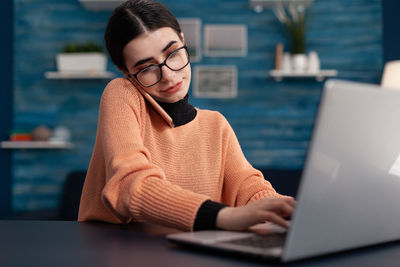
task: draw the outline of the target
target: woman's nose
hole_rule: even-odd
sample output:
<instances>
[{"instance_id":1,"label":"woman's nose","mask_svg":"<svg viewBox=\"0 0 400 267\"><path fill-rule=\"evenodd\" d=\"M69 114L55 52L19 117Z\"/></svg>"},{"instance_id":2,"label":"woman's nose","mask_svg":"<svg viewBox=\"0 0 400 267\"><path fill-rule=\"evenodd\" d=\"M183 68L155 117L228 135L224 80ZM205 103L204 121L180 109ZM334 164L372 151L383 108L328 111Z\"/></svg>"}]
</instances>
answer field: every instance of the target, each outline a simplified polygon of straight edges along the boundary
<instances>
[{"instance_id":1,"label":"woman's nose","mask_svg":"<svg viewBox=\"0 0 400 267\"><path fill-rule=\"evenodd\" d=\"M161 67L162 75L162 80L164 81L168 81L173 79L174 75L174 71L170 69L165 65Z\"/></svg>"}]
</instances>

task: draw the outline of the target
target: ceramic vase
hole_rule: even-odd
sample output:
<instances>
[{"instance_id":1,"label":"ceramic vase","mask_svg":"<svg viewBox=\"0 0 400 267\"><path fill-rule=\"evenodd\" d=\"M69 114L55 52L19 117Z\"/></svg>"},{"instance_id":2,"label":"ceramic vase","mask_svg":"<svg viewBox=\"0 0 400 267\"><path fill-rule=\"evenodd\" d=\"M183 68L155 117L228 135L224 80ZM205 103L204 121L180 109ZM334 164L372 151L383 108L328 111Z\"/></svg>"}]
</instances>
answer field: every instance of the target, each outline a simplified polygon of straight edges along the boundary
<instances>
[{"instance_id":1,"label":"ceramic vase","mask_svg":"<svg viewBox=\"0 0 400 267\"><path fill-rule=\"evenodd\" d=\"M319 72L320 70L320 61L317 52L313 51L312 50L309 54L308 59L308 72L311 73L315 74Z\"/></svg>"},{"instance_id":2,"label":"ceramic vase","mask_svg":"<svg viewBox=\"0 0 400 267\"><path fill-rule=\"evenodd\" d=\"M292 66L293 72L298 73L302 73L306 72L308 65L308 58L306 54L293 54L292 57Z\"/></svg>"},{"instance_id":3,"label":"ceramic vase","mask_svg":"<svg viewBox=\"0 0 400 267\"><path fill-rule=\"evenodd\" d=\"M282 59L282 64L281 69L283 73L291 73L292 71L292 66L291 57L290 53L284 53Z\"/></svg>"}]
</instances>

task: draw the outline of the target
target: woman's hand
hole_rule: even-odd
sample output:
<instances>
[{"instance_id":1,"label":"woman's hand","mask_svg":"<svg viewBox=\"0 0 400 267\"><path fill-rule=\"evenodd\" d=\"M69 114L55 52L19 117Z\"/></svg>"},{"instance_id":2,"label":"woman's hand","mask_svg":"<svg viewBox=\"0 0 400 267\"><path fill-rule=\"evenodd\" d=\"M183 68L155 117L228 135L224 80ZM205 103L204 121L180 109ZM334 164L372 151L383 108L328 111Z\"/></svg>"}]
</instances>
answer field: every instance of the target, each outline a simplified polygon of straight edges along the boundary
<instances>
[{"instance_id":1,"label":"woman's hand","mask_svg":"<svg viewBox=\"0 0 400 267\"><path fill-rule=\"evenodd\" d=\"M295 203L294 198L286 196L280 197L267 197L241 207L227 207L220 210L217 217L216 226L221 229L235 231L247 230L250 227L256 224L263 223L267 221L271 222L286 228L288 227L286 220L284 218L290 217L294 211Z\"/></svg>"}]
</instances>

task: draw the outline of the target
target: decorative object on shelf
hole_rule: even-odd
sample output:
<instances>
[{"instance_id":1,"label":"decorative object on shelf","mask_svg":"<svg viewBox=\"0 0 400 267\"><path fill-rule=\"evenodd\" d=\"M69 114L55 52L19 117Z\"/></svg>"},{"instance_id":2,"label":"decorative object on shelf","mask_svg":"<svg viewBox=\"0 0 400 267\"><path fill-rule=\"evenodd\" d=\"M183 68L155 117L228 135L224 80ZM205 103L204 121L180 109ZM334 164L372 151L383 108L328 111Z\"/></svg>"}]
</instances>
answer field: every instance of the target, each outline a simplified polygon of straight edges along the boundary
<instances>
[{"instance_id":1,"label":"decorative object on shelf","mask_svg":"<svg viewBox=\"0 0 400 267\"><path fill-rule=\"evenodd\" d=\"M71 139L71 134L70 130L66 127L62 126L58 126L54 129L53 134L50 139L52 141L58 141L69 142Z\"/></svg>"},{"instance_id":2,"label":"decorative object on shelf","mask_svg":"<svg viewBox=\"0 0 400 267\"><path fill-rule=\"evenodd\" d=\"M12 131L10 134L10 138L9 136L10 141L32 141L33 139L31 132L21 131Z\"/></svg>"},{"instance_id":3,"label":"decorative object on shelf","mask_svg":"<svg viewBox=\"0 0 400 267\"><path fill-rule=\"evenodd\" d=\"M32 139L35 141L48 141L52 135L52 131L46 126L45 125L42 125L38 126L32 130Z\"/></svg>"},{"instance_id":4,"label":"decorative object on shelf","mask_svg":"<svg viewBox=\"0 0 400 267\"><path fill-rule=\"evenodd\" d=\"M314 78L318 81L323 81L325 78L337 76L337 70L320 70L320 61L317 52L311 51L307 56L306 51L306 41L307 19L308 11L306 5L312 4L312 0L306 3L299 1L289 1L274 1L274 6L273 10L277 18L281 22L285 29L286 34L289 36L291 48L290 49L290 53L286 52L283 53L281 64L275 62L275 66L281 66L281 68L276 68L268 73L277 81L282 81L283 78ZM267 0L260 0L259 3L272 2Z\"/></svg>"},{"instance_id":5,"label":"decorative object on shelf","mask_svg":"<svg viewBox=\"0 0 400 267\"><path fill-rule=\"evenodd\" d=\"M254 9L255 12L259 13L263 12L265 8L273 8L277 5L283 5L287 6L291 3L295 3L305 5L303 6L308 6L312 4L314 0L249 0L249 7L253 9Z\"/></svg>"},{"instance_id":6,"label":"decorative object on shelf","mask_svg":"<svg viewBox=\"0 0 400 267\"><path fill-rule=\"evenodd\" d=\"M282 73L291 73L292 71L292 63L291 54L287 52L286 51L283 55L282 60L282 67L281 69Z\"/></svg>"},{"instance_id":7,"label":"decorative object on shelf","mask_svg":"<svg viewBox=\"0 0 400 267\"><path fill-rule=\"evenodd\" d=\"M237 96L237 70L236 66L195 66L194 73L194 87L193 92L195 97L210 98L233 98Z\"/></svg>"},{"instance_id":8,"label":"decorative object on shelf","mask_svg":"<svg viewBox=\"0 0 400 267\"><path fill-rule=\"evenodd\" d=\"M277 4L273 10L277 18L281 22L285 29L286 34L289 36L291 48L292 60L292 65L293 71L301 73L306 71L308 62L308 58L306 54L306 42L307 14L308 12L304 4L298 4L293 2L289 4L287 8L284 7L283 4Z\"/></svg>"},{"instance_id":9,"label":"decorative object on shelf","mask_svg":"<svg viewBox=\"0 0 400 267\"><path fill-rule=\"evenodd\" d=\"M116 76L114 73L106 71L107 63L107 58L103 51L102 47L91 41L84 43L71 43L67 44L63 47L62 52L57 55L56 58L57 67L58 71L52 71L44 73L47 79L110 79Z\"/></svg>"},{"instance_id":10,"label":"decorative object on shelf","mask_svg":"<svg viewBox=\"0 0 400 267\"><path fill-rule=\"evenodd\" d=\"M318 54L316 51L311 51L308 56L308 73L318 73L320 70L320 62Z\"/></svg>"},{"instance_id":11,"label":"decorative object on shelf","mask_svg":"<svg viewBox=\"0 0 400 267\"><path fill-rule=\"evenodd\" d=\"M301 68L298 66L293 66L296 64L302 65L298 61L303 59L295 58L295 56L287 52L284 52L280 63L275 62L275 69L270 71L269 74L272 77L277 81L282 81L283 78L314 78L318 81L323 81L325 78L337 76L338 72L335 70L320 70L320 61L317 52L311 51L307 56L307 65ZM282 48L278 48L279 43L276 49L276 53L281 53L277 51ZM276 54L276 61L279 57Z\"/></svg>"},{"instance_id":12,"label":"decorative object on shelf","mask_svg":"<svg viewBox=\"0 0 400 267\"><path fill-rule=\"evenodd\" d=\"M0 147L4 149L71 149L74 145L70 142L71 134L67 127L61 126L56 127L52 132L46 125L41 125L34 128L32 132L13 131L10 136L10 141L3 141L0 143Z\"/></svg>"},{"instance_id":13,"label":"decorative object on shelf","mask_svg":"<svg viewBox=\"0 0 400 267\"><path fill-rule=\"evenodd\" d=\"M65 45L60 53L56 57L57 68L59 72L66 73L100 73L105 72L107 64L107 59L103 51L103 48L95 43L90 41L86 43L70 43Z\"/></svg>"},{"instance_id":14,"label":"decorative object on shelf","mask_svg":"<svg viewBox=\"0 0 400 267\"><path fill-rule=\"evenodd\" d=\"M292 60L292 68L293 72L298 73L303 73L307 71L308 65L308 59L307 55L303 53L298 53L300 54L292 54L291 58Z\"/></svg>"},{"instance_id":15,"label":"decorative object on shelf","mask_svg":"<svg viewBox=\"0 0 400 267\"><path fill-rule=\"evenodd\" d=\"M282 69L283 55L284 50L283 45L282 43L278 43L276 46L275 53L275 69L278 70Z\"/></svg>"}]
</instances>

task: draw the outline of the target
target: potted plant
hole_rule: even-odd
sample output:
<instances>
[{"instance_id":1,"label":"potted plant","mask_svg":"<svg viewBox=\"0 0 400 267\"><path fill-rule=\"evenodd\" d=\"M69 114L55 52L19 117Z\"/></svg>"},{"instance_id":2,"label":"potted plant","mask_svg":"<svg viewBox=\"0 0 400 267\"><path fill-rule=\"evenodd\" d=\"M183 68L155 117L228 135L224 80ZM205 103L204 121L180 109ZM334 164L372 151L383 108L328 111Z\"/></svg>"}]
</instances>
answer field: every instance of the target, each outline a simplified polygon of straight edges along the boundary
<instances>
[{"instance_id":1,"label":"potted plant","mask_svg":"<svg viewBox=\"0 0 400 267\"><path fill-rule=\"evenodd\" d=\"M74 72L72 73L80 72L78 73L86 72L90 73L103 72L106 70L107 59L103 51L102 47L91 41L84 43L69 43L65 45L62 49L61 53L57 54L56 59L57 68L59 72Z\"/></svg>"},{"instance_id":2,"label":"potted plant","mask_svg":"<svg viewBox=\"0 0 400 267\"><path fill-rule=\"evenodd\" d=\"M307 66L306 43L306 32L307 26L306 22L307 18L307 10L305 6L300 4L291 3L286 10L282 5L278 5L274 10L275 15L284 26L286 32L289 37L291 46L292 62L292 67L294 71L298 72L302 72L306 71Z\"/></svg>"}]
</instances>

